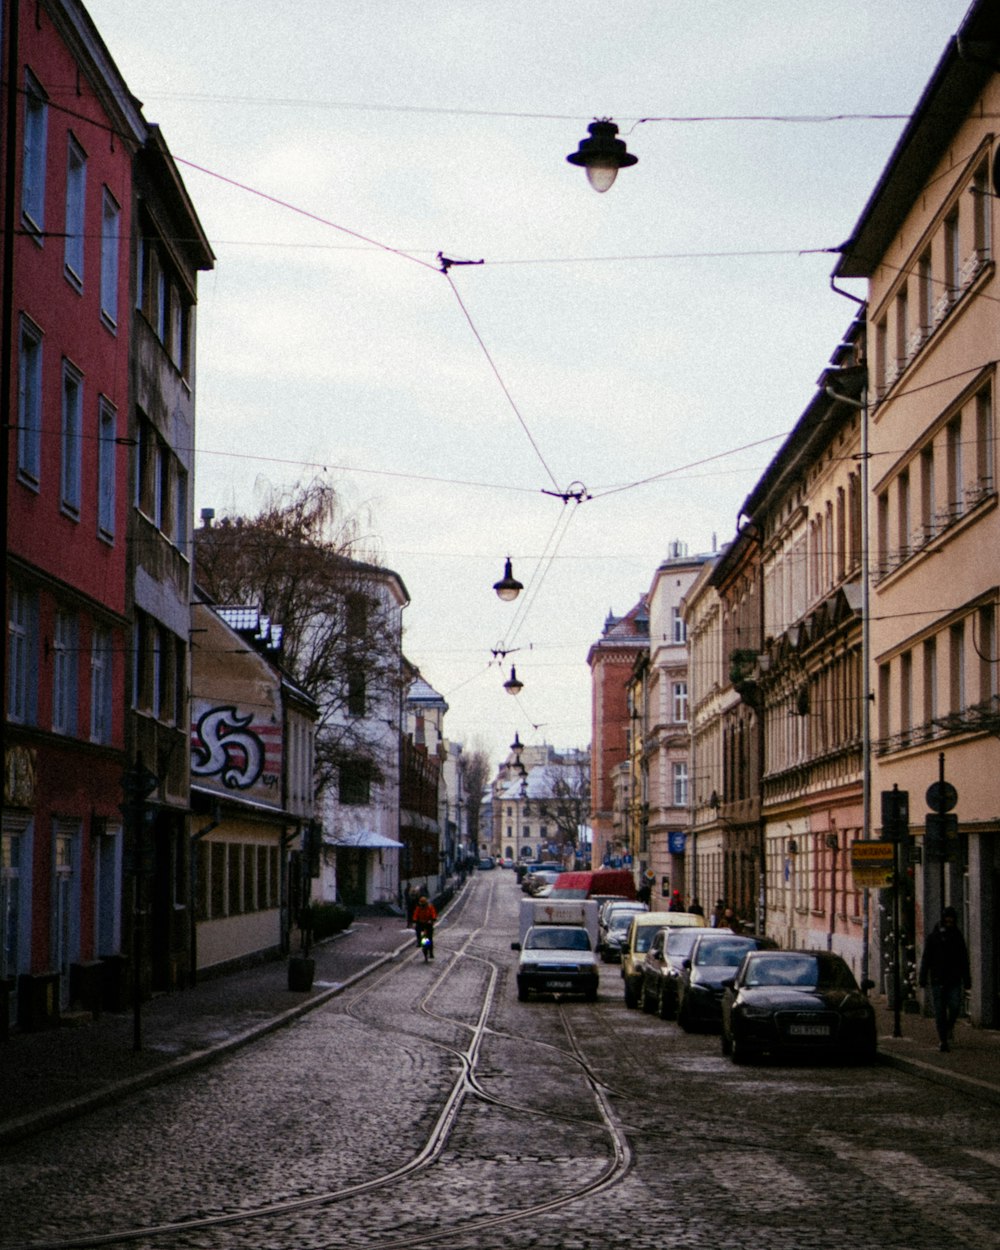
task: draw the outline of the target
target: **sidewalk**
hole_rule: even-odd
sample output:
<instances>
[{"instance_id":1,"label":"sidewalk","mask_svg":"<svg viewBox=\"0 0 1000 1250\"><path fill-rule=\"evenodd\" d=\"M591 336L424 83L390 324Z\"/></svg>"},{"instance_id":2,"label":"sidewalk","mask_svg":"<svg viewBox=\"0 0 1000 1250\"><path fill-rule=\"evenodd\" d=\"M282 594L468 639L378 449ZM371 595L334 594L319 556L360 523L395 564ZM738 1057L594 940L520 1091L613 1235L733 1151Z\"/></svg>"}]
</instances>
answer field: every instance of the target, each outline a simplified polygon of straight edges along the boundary
<instances>
[{"instance_id":1,"label":"sidewalk","mask_svg":"<svg viewBox=\"0 0 1000 1250\"><path fill-rule=\"evenodd\" d=\"M133 1052L133 1014L109 1014L44 1032L14 1034L0 1050L0 1144L4 1144L212 1060L296 1019L411 948L414 939L398 916L359 915L350 930L314 947L316 971L311 991L289 991L286 960L277 960L226 976L208 979L192 988L156 998L141 1006L141 1051ZM893 1037L895 1018L882 999L874 999L879 1019L879 1045L882 1062L1000 1106L1000 1032L974 1029L964 1020L956 1026L953 1050L939 1053L933 1019L902 1013L899 1037Z\"/></svg>"},{"instance_id":2,"label":"sidewalk","mask_svg":"<svg viewBox=\"0 0 1000 1250\"><path fill-rule=\"evenodd\" d=\"M208 1062L296 1019L411 948L415 939L399 916L359 915L349 930L313 947L316 967L311 991L289 991L287 960L277 959L233 974L209 978L191 988L156 997L141 1006L141 1051L133 1051L134 1023L132 1012L105 1014L50 1030L12 1034L6 1045L0 1045L0 1145L108 1103L144 1087Z\"/></svg>"}]
</instances>

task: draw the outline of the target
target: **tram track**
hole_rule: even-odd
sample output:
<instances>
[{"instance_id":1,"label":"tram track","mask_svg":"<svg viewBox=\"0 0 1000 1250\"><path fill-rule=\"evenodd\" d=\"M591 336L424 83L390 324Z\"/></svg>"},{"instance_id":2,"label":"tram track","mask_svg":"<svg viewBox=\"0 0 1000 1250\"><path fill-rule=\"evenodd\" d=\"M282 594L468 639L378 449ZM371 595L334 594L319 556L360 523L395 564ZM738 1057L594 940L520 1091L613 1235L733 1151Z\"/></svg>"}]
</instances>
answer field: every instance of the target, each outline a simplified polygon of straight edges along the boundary
<instances>
[{"instance_id":1,"label":"tram track","mask_svg":"<svg viewBox=\"0 0 1000 1250\"><path fill-rule=\"evenodd\" d=\"M438 1040L408 1025L394 1027L401 1035L418 1037L422 1044L445 1052L459 1068L420 1146L404 1162L373 1177L322 1191L213 1214L15 1245L0 1241L0 1250L55 1250L158 1242L206 1232L273 1221L309 1210L320 1210L390 1190L397 1196L401 1185L422 1176L440 1164L469 1098L500 1111L543 1123L556 1120L599 1133L606 1142L608 1161L597 1176L536 1201L530 1200L495 1213L476 1213L401 1236L338 1229L335 1239L324 1243L322 1231L310 1244L337 1250L392 1250L429 1245L457 1248L470 1243L469 1239L545 1214L605 1191L619 1182L633 1166L628 1134L612 1106L613 1093L587 1061L574 1028L571 1012L560 1002L556 1006L566 1046L492 1027L501 965L498 959L475 948L488 930L497 886L491 882L482 921L470 928L463 941L438 965L432 983L420 994L417 1005L421 1015L469 1035L465 1045L457 1046ZM514 1044L545 1049L577 1069L594 1101L589 1116L527 1106L484 1089L478 1071L484 1041L492 1036ZM468 960L485 968L486 982L475 1021L461 1020L432 1006L433 999L446 993L452 976ZM372 1025L364 1016L364 1004L422 957L417 949L390 964L354 991L344 1010L359 1024ZM464 892L458 908L446 914L438 931L459 931L474 892Z\"/></svg>"}]
</instances>

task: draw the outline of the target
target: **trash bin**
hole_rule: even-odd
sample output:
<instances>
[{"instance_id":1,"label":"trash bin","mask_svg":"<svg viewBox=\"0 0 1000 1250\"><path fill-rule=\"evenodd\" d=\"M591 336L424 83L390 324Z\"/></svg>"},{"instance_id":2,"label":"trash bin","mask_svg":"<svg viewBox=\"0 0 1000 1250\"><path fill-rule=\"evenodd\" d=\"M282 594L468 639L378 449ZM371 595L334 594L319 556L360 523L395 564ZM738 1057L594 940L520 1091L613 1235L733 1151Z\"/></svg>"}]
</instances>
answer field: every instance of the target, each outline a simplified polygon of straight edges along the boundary
<instances>
[{"instance_id":1,"label":"trash bin","mask_svg":"<svg viewBox=\"0 0 1000 1250\"><path fill-rule=\"evenodd\" d=\"M59 1026L60 1020L59 975L56 970L32 974L22 974L18 979L18 1023L20 1028L26 1031L32 1031Z\"/></svg>"}]
</instances>

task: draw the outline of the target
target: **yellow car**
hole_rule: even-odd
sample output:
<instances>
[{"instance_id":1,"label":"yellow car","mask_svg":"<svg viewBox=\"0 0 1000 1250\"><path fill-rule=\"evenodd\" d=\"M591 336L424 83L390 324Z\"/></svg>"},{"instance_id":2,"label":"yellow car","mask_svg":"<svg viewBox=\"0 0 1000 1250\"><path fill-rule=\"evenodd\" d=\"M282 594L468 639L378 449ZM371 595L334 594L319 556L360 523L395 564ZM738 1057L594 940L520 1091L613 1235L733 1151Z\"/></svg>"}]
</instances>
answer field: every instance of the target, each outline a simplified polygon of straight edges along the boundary
<instances>
[{"instance_id":1,"label":"yellow car","mask_svg":"<svg viewBox=\"0 0 1000 1250\"><path fill-rule=\"evenodd\" d=\"M624 999L627 1007L634 1008L638 1007L643 979L643 963L654 936L660 929L670 927L706 926L705 916L684 912L644 912L633 917L621 954L621 972L624 983Z\"/></svg>"}]
</instances>

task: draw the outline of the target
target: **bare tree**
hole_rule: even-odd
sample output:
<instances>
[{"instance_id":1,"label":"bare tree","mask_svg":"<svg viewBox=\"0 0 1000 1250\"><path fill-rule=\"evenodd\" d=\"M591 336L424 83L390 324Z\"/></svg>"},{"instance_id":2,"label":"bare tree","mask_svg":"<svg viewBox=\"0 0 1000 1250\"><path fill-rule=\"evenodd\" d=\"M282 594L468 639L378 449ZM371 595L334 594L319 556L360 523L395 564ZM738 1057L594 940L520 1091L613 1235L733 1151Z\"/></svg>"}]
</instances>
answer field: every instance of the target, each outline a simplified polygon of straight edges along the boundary
<instances>
[{"instance_id":1,"label":"bare tree","mask_svg":"<svg viewBox=\"0 0 1000 1250\"><path fill-rule=\"evenodd\" d=\"M545 769L551 779L549 794L531 803L538 816L555 826L555 838L561 854L571 853L575 855L583 827L589 821L590 805L590 781L589 760L581 755L578 760L558 765L557 770L549 766Z\"/></svg>"},{"instance_id":2,"label":"bare tree","mask_svg":"<svg viewBox=\"0 0 1000 1250\"><path fill-rule=\"evenodd\" d=\"M491 775L491 762L487 752L480 742L474 742L469 750L463 752L459 759L459 764L467 806L467 826L469 842L475 855L479 855L480 822L482 797Z\"/></svg>"},{"instance_id":3,"label":"bare tree","mask_svg":"<svg viewBox=\"0 0 1000 1250\"><path fill-rule=\"evenodd\" d=\"M318 479L269 496L254 517L226 517L195 532L196 582L218 605L256 605L282 628L283 663L292 678L316 700L321 710L316 743L316 781L318 794L331 785L340 767L348 761L374 782L382 778L389 761L383 758L389 738L395 750L395 737L386 734L386 721L370 714L375 707L398 708L402 681L399 606L387 588L394 575L377 563L371 540L364 538L358 516L345 513L335 488Z\"/></svg>"}]
</instances>

